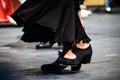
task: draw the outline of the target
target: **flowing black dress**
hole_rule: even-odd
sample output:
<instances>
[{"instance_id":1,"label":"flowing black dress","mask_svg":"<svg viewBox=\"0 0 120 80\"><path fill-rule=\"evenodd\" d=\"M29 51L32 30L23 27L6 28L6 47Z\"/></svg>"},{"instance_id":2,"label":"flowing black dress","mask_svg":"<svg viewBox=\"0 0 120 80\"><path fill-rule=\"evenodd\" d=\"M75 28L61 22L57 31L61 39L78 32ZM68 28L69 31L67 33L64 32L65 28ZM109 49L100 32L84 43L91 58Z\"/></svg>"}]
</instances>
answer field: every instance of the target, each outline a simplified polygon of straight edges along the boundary
<instances>
[{"instance_id":1,"label":"flowing black dress","mask_svg":"<svg viewBox=\"0 0 120 80\"><path fill-rule=\"evenodd\" d=\"M90 39L87 35L80 21L78 14L78 10L80 10L79 8L79 4L83 3L84 0L26 0L25 3L20 6L11 16L17 23L17 24L22 25L24 26L23 30L24 34L22 35L21 39L26 42L43 42L54 41L52 40L57 41L62 42L60 41L76 42L80 42L80 40L83 40L85 42L89 42L90 40Z\"/></svg>"}]
</instances>

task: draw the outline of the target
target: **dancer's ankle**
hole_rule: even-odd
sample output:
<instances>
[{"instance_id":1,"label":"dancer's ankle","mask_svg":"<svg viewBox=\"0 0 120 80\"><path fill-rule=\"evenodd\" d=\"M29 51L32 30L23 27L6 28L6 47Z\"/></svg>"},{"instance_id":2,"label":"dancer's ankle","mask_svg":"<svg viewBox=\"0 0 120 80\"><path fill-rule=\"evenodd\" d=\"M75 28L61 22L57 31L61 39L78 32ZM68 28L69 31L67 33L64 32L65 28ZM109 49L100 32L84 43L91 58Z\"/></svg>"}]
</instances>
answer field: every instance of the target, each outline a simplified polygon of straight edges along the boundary
<instances>
[{"instance_id":1,"label":"dancer's ankle","mask_svg":"<svg viewBox=\"0 0 120 80\"><path fill-rule=\"evenodd\" d=\"M85 49L89 47L90 43L83 43L83 41L79 42L81 43L76 43L76 47L78 48Z\"/></svg>"}]
</instances>

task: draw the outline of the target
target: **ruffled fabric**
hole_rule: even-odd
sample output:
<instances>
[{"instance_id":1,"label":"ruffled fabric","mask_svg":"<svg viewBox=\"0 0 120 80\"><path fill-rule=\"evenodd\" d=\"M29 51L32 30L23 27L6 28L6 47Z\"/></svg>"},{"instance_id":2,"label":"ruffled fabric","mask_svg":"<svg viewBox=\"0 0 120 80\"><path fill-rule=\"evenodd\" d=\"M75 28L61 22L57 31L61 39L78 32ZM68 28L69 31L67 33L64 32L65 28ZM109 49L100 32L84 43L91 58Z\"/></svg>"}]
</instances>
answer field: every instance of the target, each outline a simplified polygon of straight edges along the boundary
<instances>
[{"instance_id":1,"label":"ruffled fabric","mask_svg":"<svg viewBox=\"0 0 120 80\"><path fill-rule=\"evenodd\" d=\"M80 11L79 4L82 4L84 0L27 0L24 4L19 7L11 16L19 25L24 25L23 30L24 34L22 35L21 39L26 42L41 42L56 41L60 42L64 41L73 42L80 42L82 39L85 42L89 42L90 40L90 39L87 35L81 23L78 14L79 9Z\"/></svg>"}]
</instances>

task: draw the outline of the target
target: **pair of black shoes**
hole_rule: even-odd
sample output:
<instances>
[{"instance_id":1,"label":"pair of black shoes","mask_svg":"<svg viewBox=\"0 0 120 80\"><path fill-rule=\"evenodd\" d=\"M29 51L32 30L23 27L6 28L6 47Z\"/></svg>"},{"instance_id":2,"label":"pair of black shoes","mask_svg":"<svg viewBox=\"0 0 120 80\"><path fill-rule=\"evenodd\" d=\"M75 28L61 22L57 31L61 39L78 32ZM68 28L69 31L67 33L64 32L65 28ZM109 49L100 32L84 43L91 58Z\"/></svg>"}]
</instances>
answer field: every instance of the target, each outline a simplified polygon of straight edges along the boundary
<instances>
[{"instance_id":1,"label":"pair of black shoes","mask_svg":"<svg viewBox=\"0 0 120 80\"><path fill-rule=\"evenodd\" d=\"M52 48L52 47L55 42L50 42L52 43L48 42L44 43L46 42L40 42L40 43L36 45L36 49L45 49Z\"/></svg>"},{"instance_id":2,"label":"pair of black shoes","mask_svg":"<svg viewBox=\"0 0 120 80\"><path fill-rule=\"evenodd\" d=\"M53 47L53 46L56 42L54 41L52 42L41 42L34 47L37 49L49 49ZM57 42L57 45L55 48L62 48L62 43L61 42Z\"/></svg>"},{"instance_id":3,"label":"pair of black shoes","mask_svg":"<svg viewBox=\"0 0 120 80\"><path fill-rule=\"evenodd\" d=\"M81 49L76 47L74 47L70 50L76 55L76 58L74 59L69 59L62 57L64 56L59 55L58 59L54 62L50 64L46 64L41 66L41 71L44 72L54 72L54 73L63 71L67 66L71 66L71 71L75 71L75 72L80 70L82 64L85 64L90 63L92 54L92 50L91 45L89 47L85 49ZM63 54L61 53L59 52L59 54Z\"/></svg>"}]
</instances>

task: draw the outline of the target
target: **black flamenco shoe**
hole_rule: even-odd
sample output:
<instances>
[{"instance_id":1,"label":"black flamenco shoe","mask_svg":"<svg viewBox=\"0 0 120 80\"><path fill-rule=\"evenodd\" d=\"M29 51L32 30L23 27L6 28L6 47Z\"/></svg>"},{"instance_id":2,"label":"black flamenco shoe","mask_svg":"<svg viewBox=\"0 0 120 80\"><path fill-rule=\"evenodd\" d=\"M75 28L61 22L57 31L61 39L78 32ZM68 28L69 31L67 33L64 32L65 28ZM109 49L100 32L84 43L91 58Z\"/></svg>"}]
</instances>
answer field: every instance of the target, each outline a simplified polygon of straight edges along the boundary
<instances>
[{"instance_id":1,"label":"black flamenco shoe","mask_svg":"<svg viewBox=\"0 0 120 80\"><path fill-rule=\"evenodd\" d=\"M40 43L36 45L36 49L43 49L52 48L52 47L55 42L51 43L50 42L44 43L45 42L40 42Z\"/></svg>"},{"instance_id":2,"label":"black flamenco shoe","mask_svg":"<svg viewBox=\"0 0 120 80\"><path fill-rule=\"evenodd\" d=\"M92 51L91 44L88 48L84 49L82 49L75 47L72 48L72 52L77 56L75 59L67 59L62 56L59 56L58 58L54 63L50 64L46 64L41 66L41 71L46 72L60 72L66 68L67 66L71 66L71 71L79 71L81 67L82 64L85 64L90 63L92 54Z\"/></svg>"}]
</instances>

